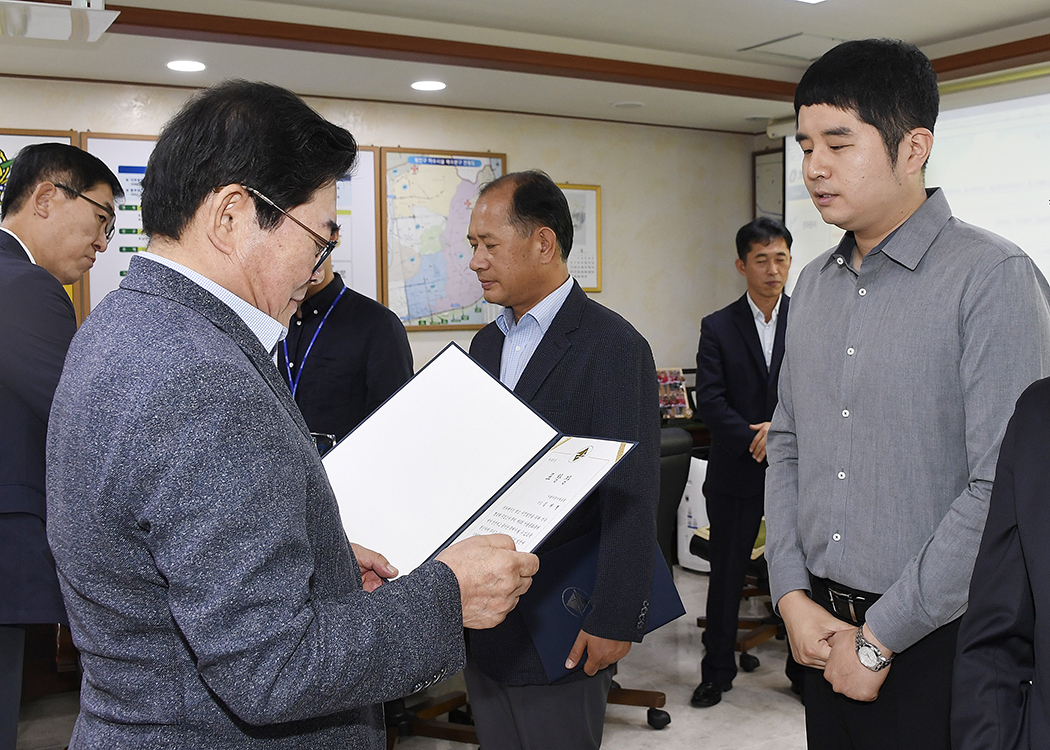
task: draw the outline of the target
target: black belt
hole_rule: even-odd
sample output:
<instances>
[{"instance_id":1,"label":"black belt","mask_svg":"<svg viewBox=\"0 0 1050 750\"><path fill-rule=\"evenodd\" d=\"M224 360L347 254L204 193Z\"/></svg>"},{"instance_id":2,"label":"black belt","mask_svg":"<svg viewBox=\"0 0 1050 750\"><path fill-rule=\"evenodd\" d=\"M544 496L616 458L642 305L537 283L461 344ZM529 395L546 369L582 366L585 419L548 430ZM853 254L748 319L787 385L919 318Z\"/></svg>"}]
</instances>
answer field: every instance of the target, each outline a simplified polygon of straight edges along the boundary
<instances>
[{"instance_id":1,"label":"black belt","mask_svg":"<svg viewBox=\"0 0 1050 750\"><path fill-rule=\"evenodd\" d=\"M882 596L878 594L857 590L830 580L817 577L810 574L813 600L822 606L832 614L841 619L860 625L864 624L866 611Z\"/></svg>"}]
</instances>

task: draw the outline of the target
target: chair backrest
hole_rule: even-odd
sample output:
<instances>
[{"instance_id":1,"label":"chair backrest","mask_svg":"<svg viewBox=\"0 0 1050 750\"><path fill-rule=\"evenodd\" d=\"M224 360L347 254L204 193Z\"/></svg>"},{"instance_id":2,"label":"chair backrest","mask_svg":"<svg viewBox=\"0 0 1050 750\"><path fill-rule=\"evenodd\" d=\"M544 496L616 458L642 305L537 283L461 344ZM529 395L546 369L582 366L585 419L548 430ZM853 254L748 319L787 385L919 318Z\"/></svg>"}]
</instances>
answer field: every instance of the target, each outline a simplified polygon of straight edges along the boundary
<instances>
[{"instance_id":1,"label":"chair backrest","mask_svg":"<svg viewBox=\"0 0 1050 750\"><path fill-rule=\"evenodd\" d=\"M677 562L676 525L677 511L688 479L693 443L691 434L682 428L662 428L661 432L660 485L659 501L657 511L657 536L658 544L669 568Z\"/></svg>"}]
</instances>

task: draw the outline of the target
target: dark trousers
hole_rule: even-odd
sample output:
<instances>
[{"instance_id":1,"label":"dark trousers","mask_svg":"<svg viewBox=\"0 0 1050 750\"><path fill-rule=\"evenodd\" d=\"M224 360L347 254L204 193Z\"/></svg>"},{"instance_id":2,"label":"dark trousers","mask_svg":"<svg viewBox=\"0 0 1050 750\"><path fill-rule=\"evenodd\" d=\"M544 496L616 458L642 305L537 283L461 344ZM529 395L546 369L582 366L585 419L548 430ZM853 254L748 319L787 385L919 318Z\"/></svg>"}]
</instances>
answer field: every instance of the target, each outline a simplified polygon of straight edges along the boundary
<instances>
[{"instance_id":1,"label":"dark trousers","mask_svg":"<svg viewBox=\"0 0 1050 750\"><path fill-rule=\"evenodd\" d=\"M25 632L21 627L15 626L0 625L0 750L14 750L16 746L22 679L23 656Z\"/></svg>"},{"instance_id":2,"label":"dark trousers","mask_svg":"<svg viewBox=\"0 0 1050 750\"><path fill-rule=\"evenodd\" d=\"M809 750L950 750L950 703L953 667L959 619L936 630L895 657L877 699L872 702L858 702L834 692L820 670L806 668L805 687L807 736ZM842 601L833 607L819 585L814 585L813 598L837 617L861 625L864 618L860 608L854 608L860 616L852 619Z\"/></svg>"},{"instance_id":3,"label":"dark trousers","mask_svg":"<svg viewBox=\"0 0 1050 750\"><path fill-rule=\"evenodd\" d=\"M484 750L597 750L601 744L608 694L613 676L613 665L590 677L562 684L513 686L493 681L469 662L464 673L470 703L479 741Z\"/></svg>"},{"instance_id":4,"label":"dark trousers","mask_svg":"<svg viewBox=\"0 0 1050 750\"><path fill-rule=\"evenodd\" d=\"M707 624L704 636L705 654L701 663L701 677L703 682L712 682L720 686L731 684L737 673L734 650L737 637L740 601L746 573L763 514L763 494L747 497L725 495L707 491L705 495L710 528L709 557L710 573L706 609Z\"/></svg>"}]
</instances>

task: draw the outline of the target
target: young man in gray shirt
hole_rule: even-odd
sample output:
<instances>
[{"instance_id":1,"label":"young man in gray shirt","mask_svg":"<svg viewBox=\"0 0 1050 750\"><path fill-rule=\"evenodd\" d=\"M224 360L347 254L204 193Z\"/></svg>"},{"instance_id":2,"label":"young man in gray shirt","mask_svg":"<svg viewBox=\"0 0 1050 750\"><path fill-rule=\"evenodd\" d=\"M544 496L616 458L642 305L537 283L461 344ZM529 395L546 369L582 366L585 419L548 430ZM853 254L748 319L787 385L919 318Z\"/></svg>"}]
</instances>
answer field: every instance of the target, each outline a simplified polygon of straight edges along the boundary
<instances>
[{"instance_id":1,"label":"young man in gray shirt","mask_svg":"<svg viewBox=\"0 0 1050 750\"><path fill-rule=\"evenodd\" d=\"M772 595L786 623L796 660L812 668L806 676L807 730L810 748L948 748L951 675L957 629L986 513L1000 443L1014 401L1028 383L1050 372L1050 289L1030 259L1009 241L955 219L941 190L925 188L924 169L932 148L939 103L936 76L927 58L912 45L886 39L842 43L811 66L796 89L795 107L806 185L824 220L847 231L841 242L805 267L794 290L778 407L769 432L766 506Z\"/></svg>"}]
</instances>

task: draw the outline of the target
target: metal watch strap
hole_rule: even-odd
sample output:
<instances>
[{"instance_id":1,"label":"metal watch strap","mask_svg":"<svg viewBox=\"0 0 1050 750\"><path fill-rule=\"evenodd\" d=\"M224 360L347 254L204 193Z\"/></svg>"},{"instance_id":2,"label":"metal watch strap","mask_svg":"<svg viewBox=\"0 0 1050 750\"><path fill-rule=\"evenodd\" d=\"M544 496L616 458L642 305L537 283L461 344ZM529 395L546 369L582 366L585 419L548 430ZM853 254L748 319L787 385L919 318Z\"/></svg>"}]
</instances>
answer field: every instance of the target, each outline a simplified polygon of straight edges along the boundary
<instances>
[{"instance_id":1,"label":"metal watch strap","mask_svg":"<svg viewBox=\"0 0 1050 750\"><path fill-rule=\"evenodd\" d=\"M855 645L857 653L862 665L866 668L876 672L880 671L886 668L891 664L893 657L887 658L881 653L880 649L865 638L863 634L863 626L857 628L855 640ZM860 658L860 653L862 649L872 654L876 663L873 667L864 663L864 660Z\"/></svg>"}]
</instances>

